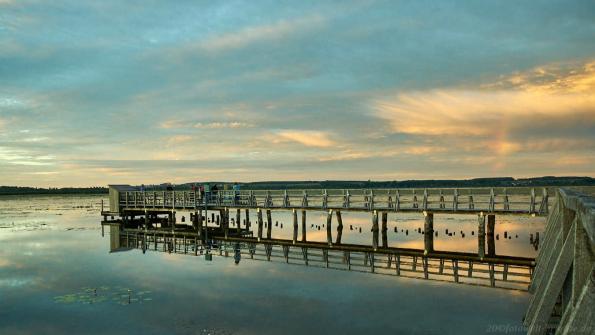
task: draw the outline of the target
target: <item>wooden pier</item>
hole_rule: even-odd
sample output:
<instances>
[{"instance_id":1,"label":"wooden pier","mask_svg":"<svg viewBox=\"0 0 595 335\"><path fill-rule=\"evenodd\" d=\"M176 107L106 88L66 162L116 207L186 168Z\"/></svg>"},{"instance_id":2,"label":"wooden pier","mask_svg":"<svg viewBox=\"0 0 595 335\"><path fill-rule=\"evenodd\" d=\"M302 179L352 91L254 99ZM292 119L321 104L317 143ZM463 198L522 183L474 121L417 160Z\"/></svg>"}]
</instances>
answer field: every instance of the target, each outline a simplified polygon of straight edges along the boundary
<instances>
[{"instance_id":1,"label":"wooden pier","mask_svg":"<svg viewBox=\"0 0 595 335\"><path fill-rule=\"evenodd\" d=\"M595 202L595 198L590 196L566 189L560 189L555 206L547 221L544 243L538 255L534 277L529 290L533 295L528 309L524 319L524 323L529 334L595 334Z\"/></svg>"},{"instance_id":2,"label":"wooden pier","mask_svg":"<svg viewBox=\"0 0 595 335\"><path fill-rule=\"evenodd\" d=\"M184 241L183 250L192 249L195 254L202 250L210 257L218 251L237 247L241 253L246 253L253 259L261 249L268 260L273 259L277 250L287 261L289 252L297 252L304 265L311 265L312 255L320 254L325 265L349 269L364 265L366 271L377 273L392 269L395 275L408 274L414 277L464 282L503 288L527 289L535 263L534 258L496 255L494 237L496 215L517 215L546 216L557 193L555 188L485 188L439 189L329 190L221 191L203 194L197 191L139 191L130 186L120 185L110 187L110 209L102 211L103 223L118 227L117 244L149 249L151 243L156 250L179 252L179 241ZM441 214L464 214L477 216L477 253L439 251L434 248L434 218ZM419 213L424 216L423 237L423 249L389 248L387 241L387 213ZM369 245L346 244L342 242L343 227L342 212L368 212L371 216L370 225L372 238ZM324 211L326 215L326 242L312 242L307 239L307 211ZM272 211L291 211L292 240L272 238L272 215ZM176 212L190 212L189 224L177 222ZM256 211L256 223L250 220L250 211ZM361 257L365 262L351 261ZM339 263L333 263L333 259L340 259ZM307 250L317 251L309 255ZM132 240L138 243L128 244Z\"/></svg>"},{"instance_id":3,"label":"wooden pier","mask_svg":"<svg viewBox=\"0 0 595 335\"><path fill-rule=\"evenodd\" d=\"M119 186L110 188L110 209L102 211L102 227L110 227L110 246L112 251L135 249L201 256L210 261L214 256L233 257L237 263L242 259L271 261L341 270L347 270L511 289L529 290L533 295L524 322L530 334L557 334L594 333L595 269L595 198L570 189L546 188L501 188L398 190L296 190L274 191L222 191L201 195L196 192L182 191L139 191L129 186ZM544 239L537 258L502 256L495 252L494 236L496 215L513 215L548 216ZM437 214L467 214L477 216L477 253L442 251L434 249L434 221ZM423 217L423 249L389 247L387 241L387 215L400 212L419 212ZM343 218L341 212L370 212L371 242L365 245L342 242ZM326 241L316 242L307 240L307 211L325 211L326 220ZM292 239L273 238L272 210L291 211ZM188 223L177 221L176 211L191 212ZM587 186L582 192L594 194L595 188ZM251 221L250 210L256 211L256 222Z\"/></svg>"},{"instance_id":4,"label":"wooden pier","mask_svg":"<svg viewBox=\"0 0 595 335\"><path fill-rule=\"evenodd\" d=\"M437 213L481 213L535 215L545 216L549 213L550 194L555 194L555 188L548 187L542 188L452 188L430 189L372 189L284 190L257 191L241 190L223 190L202 195L197 191L140 191L127 185L110 185L110 208L105 215L118 214L127 211L151 211L238 208L265 208L276 209L354 211L420 212L429 211Z\"/></svg>"}]
</instances>

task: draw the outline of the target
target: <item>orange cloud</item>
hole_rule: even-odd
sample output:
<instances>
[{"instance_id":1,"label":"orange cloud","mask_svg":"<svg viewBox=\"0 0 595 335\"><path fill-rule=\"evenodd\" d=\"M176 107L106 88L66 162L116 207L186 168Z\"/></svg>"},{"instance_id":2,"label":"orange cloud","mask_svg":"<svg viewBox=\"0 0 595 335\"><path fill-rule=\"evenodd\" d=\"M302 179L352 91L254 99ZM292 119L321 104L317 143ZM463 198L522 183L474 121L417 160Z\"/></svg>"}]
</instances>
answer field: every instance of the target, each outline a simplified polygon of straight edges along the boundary
<instances>
[{"instance_id":1,"label":"orange cloud","mask_svg":"<svg viewBox=\"0 0 595 335\"><path fill-rule=\"evenodd\" d=\"M424 152L424 148L410 148L411 153L429 154L440 141L439 147L447 151L455 149L460 152L483 152L491 162L488 166L497 171L506 168L508 162L505 158L521 153L548 153L573 151L572 155L567 155L558 163L564 166L585 166L593 161L595 146L586 134L595 126L595 60L581 64L558 64L543 66L524 72L518 72L477 88L455 88L408 92L402 92L394 97L375 99L371 104L376 116L388 121L392 132L423 136L434 143L434 147L428 147L428 153Z\"/></svg>"},{"instance_id":2,"label":"orange cloud","mask_svg":"<svg viewBox=\"0 0 595 335\"><path fill-rule=\"evenodd\" d=\"M335 146L337 144L329 138L329 134L325 132L317 131L293 130L285 130L277 133L278 136L277 141L282 142L287 141L291 141L296 142L309 147L316 147L323 148Z\"/></svg>"},{"instance_id":3,"label":"orange cloud","mask_svg":"<svg viewBox=\"0 0 595 335\"><path fill-rule=\"evenodd\" d=\"M498 82L482 85L481 87L488 90L499 89L509 89L513 88L531 92L550 93L558 94L563 93L591 93L595 91L595 61L589 61L582 64L574 62L556 63L537 67L531 70L523 72L517 72L508 76L503 76Z\"/></svg>"},{"instance_id":4,"label":"orange cloud","mask_svg":"<svg viewBox=\"0 0 595 335\"><path fill-rule=\"evenodd\" d=\"M544 117L555 117L576 115L585 111L595 111L595 94L589 93L551 93L547 94L539 91L520 91L516 90L502 91L439 90L434 91L405 93L399 95L394 99L375 101L374 106L377 116L389 121L393 131L402 133L426 135L473 135L478 136L493 135L497 129L503 125L518 122L525 122L534 118L537 122Z\"/></svg>"}]
</instances>

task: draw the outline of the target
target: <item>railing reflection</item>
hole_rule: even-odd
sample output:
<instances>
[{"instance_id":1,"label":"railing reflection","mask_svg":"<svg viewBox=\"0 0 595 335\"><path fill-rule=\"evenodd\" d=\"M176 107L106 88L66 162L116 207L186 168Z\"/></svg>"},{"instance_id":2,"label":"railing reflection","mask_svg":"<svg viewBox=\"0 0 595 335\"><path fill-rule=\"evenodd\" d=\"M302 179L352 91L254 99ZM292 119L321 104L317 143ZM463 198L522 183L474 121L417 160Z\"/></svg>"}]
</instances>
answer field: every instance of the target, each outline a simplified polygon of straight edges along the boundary
<instances>
[{"instance_id":1,"label":"railing reflection","mask_svg":"<svg viewBox=\"0 0 595 335\"><path fill-rule=\"evenodd\" d=\"M347 270L379 274L436 280L511 289L526 290L530 282L533 265L532 259L507 256L497 256L491 252L493 248L488 247L488 254L482 258L475 254L456 252L445 252L435 251L428 253L424 250L382 247L375 249L371 246L348 244L336 244L331 246L322 242L296 242L291 240L277 239L258 240L246 232L242 235L226 238L216 237L202 241L198 234L191 232L174 232L166 230L120 229L119 225L111 225L110 238L112 251L132 249L140 249L144 252L155 251L199 256L203 255L210 260L214 256L233 257L235 263L239 264L242 259L283 262L290 264L320 267L338 270Z\"/></svg>"}]
</instances>

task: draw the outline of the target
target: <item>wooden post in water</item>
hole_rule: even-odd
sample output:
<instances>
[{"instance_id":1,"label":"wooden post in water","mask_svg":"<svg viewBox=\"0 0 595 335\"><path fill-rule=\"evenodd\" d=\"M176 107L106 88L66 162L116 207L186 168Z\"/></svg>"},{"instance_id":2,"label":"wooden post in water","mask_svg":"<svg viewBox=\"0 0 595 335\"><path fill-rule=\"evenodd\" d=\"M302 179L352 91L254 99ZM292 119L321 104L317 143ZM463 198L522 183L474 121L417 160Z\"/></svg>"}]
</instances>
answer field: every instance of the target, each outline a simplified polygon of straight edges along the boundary
<instances>
[{"instance_id":1,"label":"wooden post in water","mask_svg":"<svg viewBox=\"0 0 595 335\"><path fill-rule=\"evenodd\" d=\"M175 230L175 224L176 226L175 220L176 222L175 216L175 212L173 211L169 212L171 213L170 218L171 216L170 224L171 222L171 231L174 232Z\"/></svg>"},{"instance_id":2,"label":"wooden post in water","mask_svg":"<svg viewBox=\"0 0 595 335\"><path fill-rule=\"evenodd\" d=\"M382 212L381 218L381 222L382 226L381 225L382 235L382 244L383 248L384 248L388 247L387 234L388 229L387 226L387 212Z\"/></svg>"},{"instance_id":3,"label":"wooden post in water","mask_svg":"<svg viewBox=\"0 0 595 335\"><path fill-rule=\"evenodd\" d=\"M430 253L434 251L433 239L434 235L433 222L433 213L424 211L423 213L424 215L424 254L426 254Z\"/></svg>"},{"instance_id":4,"label":"wooden post in water","mask_svg":"<svg viewBox=\"0 0 595 335\"><path fill-rule=\"evenodd\" d=\"M304 208L302 211L301 219L302 218L301 222L302 228L302 242L306 242L307 241L306 230L306 211Z\"/></svg>"},{"instance_id":5,"label":"wooden post in water","mask_svg":"<svg viewBox=\"0 0 595 335\"><path fill-rule=\"evenodd\" d=\"M331 231L332 215L333 213L332 209L328 211L326 224L327 236L327 242L329 246L332 246L332 229Z\"/></svg>"},{"instance_id":6,"label":"wooden post in water","mask_svg":"<svg viewBox=\"0 0 595 335\"><path fill-rule=\"evenodd\" d=\"M298 230L298 220L296 208L292 210L293 222L293 244L296 244L297 242Z\"/></svg>"},{"instance_id":7,"label":"wooden post in water","mask_svg":"<svg viewBox=\"0 0 595 335\"><path fill-rule=\"evenodd\" d=\"M373 243L373 247L374 251L376 251L378 247L379 234L378 219L378 214L376 210L374 210L373 213L372 223Z\"/></svg>"},{"instance_id":8,"label":"wooden post in water","mask_svg":"<svg viewBox=\"0 0 595 335\"><path fill-rule=\"evenodd\" d=\"M192 219L193 227L193 228L197 230L198 224L198 219L199 221L198 214L199 212L196 208L193 215L193 221Z\"/></svg>"},{"instance_id":9,"label":"wooden post in water","mask_svg":"<svg viewBox=\"0 0 595 335\"><path fill-rule=\"evenodd\" d=\"M203 217L202 213L202 209L198 211L197 224L197 232L202 241L203 231L203 220L207 221L205 220L207 219Z\"/></svg>"},{"instance_id":10,"label":"wooden post in water","mask_svg":"<svg viewBox=\"0 0 595 335\"><path fill-rule=\"evenodd\" d=\"M487 238L488 252L487 252L489 256L495 256L495 243L494 239L495 225L495 215L493 214L488 214L487 217Z\"/></svg>"},{"instance_id":11,"label":"wooden post in water","mask_svg":"<svg viewBox=\"0 0 595 335\"><path fill-rule=\"evenodd\" d=\"M342 220L341 211L338 210L336 213L337 223L338 221L337 231L336 244L341 244L342 235L343 227Z\"/></svg>"},{"instance_id":12,"label":"wooden post in water","mask_svg":"<svg viewBox=\"0 0 595 335\"><path fill-rule=\"evenodd\" d=\"M245 218L246 226L246 230L249 231L251 226L250 219L249 210L247 207L245 210Z\"/></svg>"},{"instance_id":13,"label":"wooden post in water","mask_svg":"<svg viewBox=\"0 0 595 335\"><path fill-rule=\"evenodd\" d=\"M267 239L271 239L272 233L272 220L271 213L270 209L267 209L266 213L267 217Z\"/></svg>"},{"instance_id":14,"label":"wooden post in water","mask_svg":"<svg viewBox=\"0 0 595 335\"><path fill-rule=\"evenodd\" d=\"M144 229L147 230L149 225L149 215L147 210L145 210L145 214Z\"/></svg>"},{"instance_id":15,"label":"wooden post in water","mask_svg":"<svg viewBox=\"0 0 595 335\"><path fill-rule=\"evenodd\" d=\"M241 220L241 210L242 209L238 208L236 210L236 223L238 236L241 232L241 224L240 226Z\"/></svg>"},{"instance_id":16,"label":"wooden post in water","mask_svg":"<svg viewBox=\"0 0 595 335\"><path fill-rule=\"evenodd\" d=\"M481 211L478 215L478 255L482 260L485 256L485 214Z\"/></svg>"},{"instance_id":17,"label":"wooden post in water","mask_svg":"<svg viewBox=\"0 0 595 335\"><path fill-rule=\"evenodd\" d=\"M230 220L229 215L229 208L225 208L223 211L223 221L222 223L224 227L224 234L226 240L228 238L229 230L229 224Z\"/></svg>"},{"instance_id":18,"label":"wooden post in water","mask_svg":"<svg viewBox=\"0 0 595 335\"><path fill-rule=\"evenodd\" d=\"M257 236L259 242L262 237L263 229L263 224L262 211L259 207L257 210L257 217L258 231Z\"/></svg>"}]
</instances>

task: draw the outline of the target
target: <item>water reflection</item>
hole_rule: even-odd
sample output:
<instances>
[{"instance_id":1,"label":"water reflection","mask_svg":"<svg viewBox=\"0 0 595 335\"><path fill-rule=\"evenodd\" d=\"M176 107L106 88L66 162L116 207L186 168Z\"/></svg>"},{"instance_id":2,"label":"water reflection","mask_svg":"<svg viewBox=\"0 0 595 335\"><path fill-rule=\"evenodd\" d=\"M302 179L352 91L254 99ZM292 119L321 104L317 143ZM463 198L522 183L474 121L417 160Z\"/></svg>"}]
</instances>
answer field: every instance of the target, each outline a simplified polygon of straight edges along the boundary
<instances>
[{"instance_id":1,"label":"water reflection","mask_svg":"<svg viewBox=\"0 0 595 335\"><path fill-rule=\"evenodd\" d=\"M500 255L531 257L535 257L538 250L538 244L530 242L530 237L544 232L545 218L539 217L508 215L497 215L495 219L494 234L495 241L485 241L493 244L491 250ZM453 214L434 214L434 234L433 241L435 249L445 251L478 252L477 241L478 219L477 215ZM424 245L424 219L422 213L387 213L387 227L379 231L381 238L381 246L423 249ZM373 244L372 217L371 213L343 212L341 216L342 225L338 227L336 213L332 220L331 227L332 236L335 243L355 244ZM273 224L269 227L267 219L263 218L263 236L268 237L269 231L272 238L287 239L293 239L292 211L272 210L271 215ZM307 222L305 226L305 234L298 229L299 238L306 236L308 241L328 242L327 226L328 214L323 211L308 211ZM240 220L231 220L230 228L238 227L237 222L240 222L240 227L246 229L246 222L251 222L251 228L257 233L258 214L254 211L250 211L247 220L243 211ZM219 215L214 211L209 211L207 217L209 225L215 227L219 225ZM178 216L188 216L192 213L179 212Z\"/></svg>"},{"instance_id":2,"label":"water reflection","mask_svg":"<svg viewBox=\"0 0 595 335\"><path fill-rule=\"evenodd\" d=\"M137 249L126 252L110 253L107 237L101 238L97 218L99 197L36 197L0 200L0 226L15 224L15 228L0 228L0 334L38 333L113 334L202 334L209 331L215 334L351 334L382 333L477 334L486 332L490 324L519 325L527 304L527 293L386 276L377 276L356 272L330 271L324 268L295 266L272 262L249 261L249 255L242 253L239 266L235 266L235 257L216 257L212 263L201 257L186 257L175 254L148 252L144 255ZM129 288L134 292L151 291L152 302L123 305L113 303L55 303L54 297L77 293L85 287L91 288L103 286ZM364 217L360 223L349 215L344 215L344 224L354 224L354 230L343 229L343 243L353 243L359 239L371 242L369 217ZM274 215L280 229L273 229L273 237L277 232L291 238L290 221ZM46 223L47 229L22 228L32 222ZM388 243L395 243L397 237L390 233ZM326 218L323 214L316 225L322 226ZM449 220L451 229L455 230L455 220ZM399 229L407 223L396 221ZM319 241L326 242L324 231ZM318 216L311 213L311 223ZM356 230L362 228L363 239ZM396 223L389 219L389 227Z\"/></svg>"}]
</instances>

